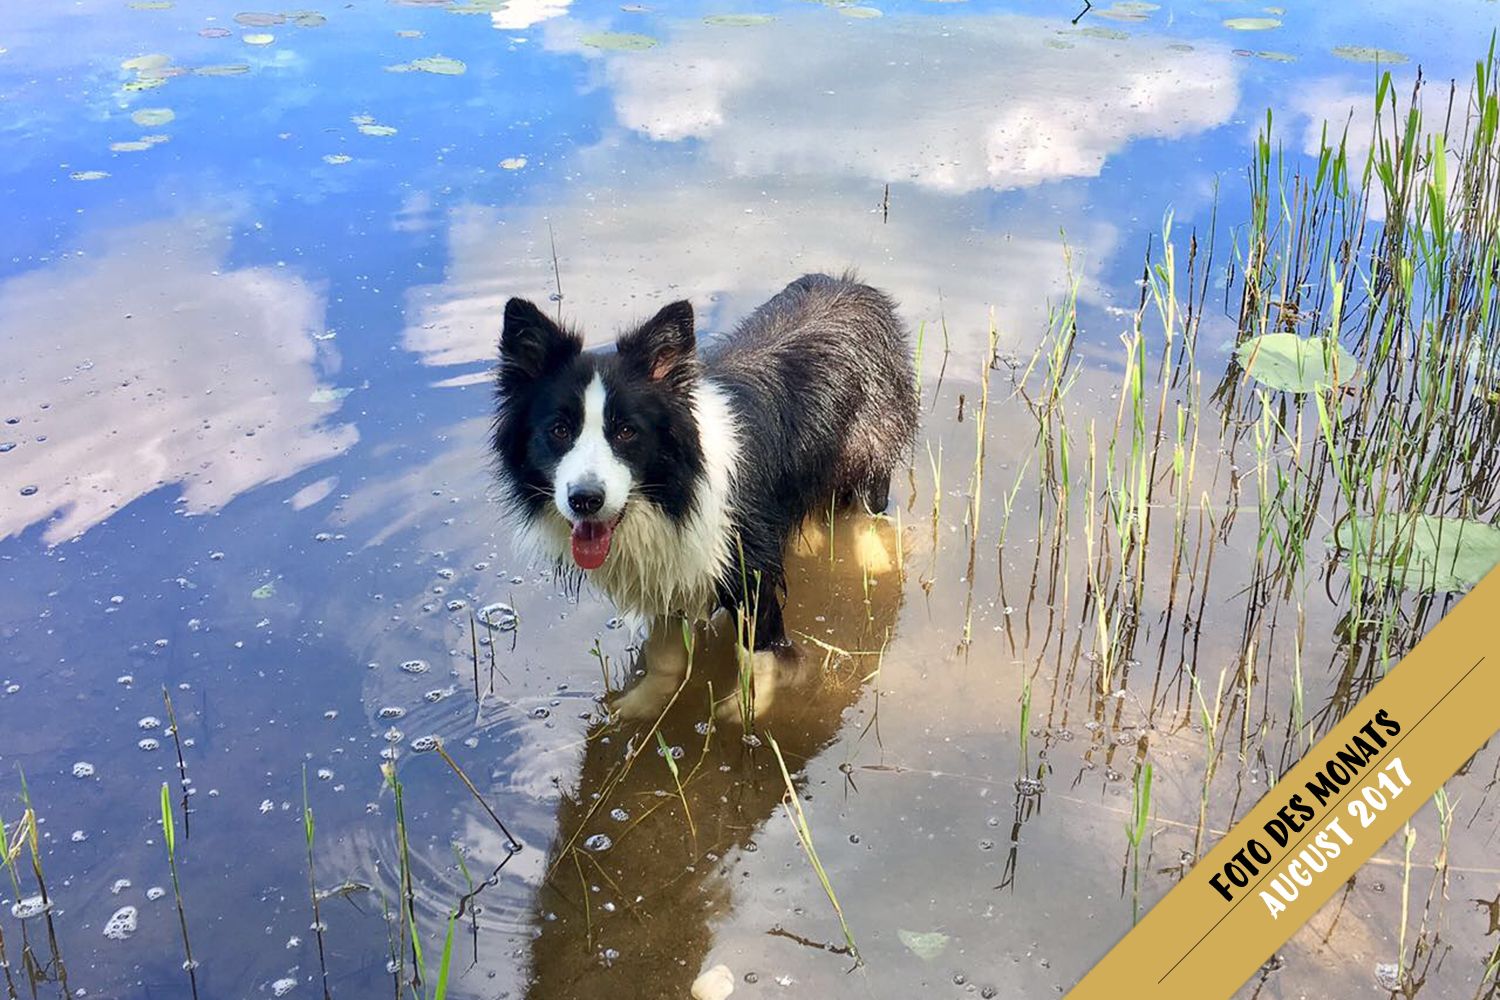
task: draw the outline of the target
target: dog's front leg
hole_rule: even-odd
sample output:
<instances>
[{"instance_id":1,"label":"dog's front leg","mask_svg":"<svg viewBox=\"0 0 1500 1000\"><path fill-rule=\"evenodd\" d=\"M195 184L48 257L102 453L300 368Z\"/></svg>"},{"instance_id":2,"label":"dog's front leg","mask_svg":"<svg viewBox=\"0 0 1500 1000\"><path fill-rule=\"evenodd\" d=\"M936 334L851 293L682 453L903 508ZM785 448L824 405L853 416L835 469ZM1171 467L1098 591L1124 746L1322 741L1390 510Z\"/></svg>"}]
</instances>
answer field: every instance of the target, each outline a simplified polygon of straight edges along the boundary
<instances>
[{"instance_id":1,"label":"dog's front leg","mask_svg":"<svg viewBox=\"0 0 1500 1000\"><path fill-rule=\"evenodd\" d=\"M637 663L644 663L646 674L613 700L610 708L622 720L638 721L656 718L683 682L689 669L687 642L683 618L676 616L662 616L652 619L646 639L642 646Z\"/></svg>"}]
</instances>

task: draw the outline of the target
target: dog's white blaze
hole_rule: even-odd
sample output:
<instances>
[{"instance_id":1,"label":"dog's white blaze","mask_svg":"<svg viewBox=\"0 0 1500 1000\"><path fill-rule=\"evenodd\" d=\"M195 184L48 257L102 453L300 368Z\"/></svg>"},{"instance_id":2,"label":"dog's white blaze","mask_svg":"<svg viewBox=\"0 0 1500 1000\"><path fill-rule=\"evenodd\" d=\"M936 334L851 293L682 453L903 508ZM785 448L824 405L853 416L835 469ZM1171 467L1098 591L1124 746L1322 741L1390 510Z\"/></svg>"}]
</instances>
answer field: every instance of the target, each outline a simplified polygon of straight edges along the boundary
<instances>
[{"instance_id":1,"label":"dog's white blaze","mask_svg":"<svg viewBox=\"0 0 1500 1000\"><path fill-rule=\"evenodd\" d=\"M603 508L595 516L602 520L614 517L625 505L632 487L632 477L629 468L614 454L605 432L606 389L599 375L595 374L583 394L583 426L573 445L560 462L554 475L554 504L565 519L575 518L568 503L569 492L574 486L592 481L602 485L604 492Z\"/></svg>"},{"instance_id":2,"label":"dog's white blaze","mask_svg":"<svg viewBox=\"0 0 1500 1000\"><path fill-rule=\"evenodd\" d=\"M730 403L722 388L705 378L694 387L692 406L704 461L704 472L694 481L691 512L680 525L642 496L633 496L615 533L609 554L601 568L587 573L588 580L627 614L642 616L682 615L695 620L709 617L717 605L716 587L735 559L730 499L740 446L739 432ZM571 563L570 544L571 525L560 513L566 496L560 493L556 510L546 510L539 522L525 526L524 539L549 558Z\"/></svg>"}]
</instances>

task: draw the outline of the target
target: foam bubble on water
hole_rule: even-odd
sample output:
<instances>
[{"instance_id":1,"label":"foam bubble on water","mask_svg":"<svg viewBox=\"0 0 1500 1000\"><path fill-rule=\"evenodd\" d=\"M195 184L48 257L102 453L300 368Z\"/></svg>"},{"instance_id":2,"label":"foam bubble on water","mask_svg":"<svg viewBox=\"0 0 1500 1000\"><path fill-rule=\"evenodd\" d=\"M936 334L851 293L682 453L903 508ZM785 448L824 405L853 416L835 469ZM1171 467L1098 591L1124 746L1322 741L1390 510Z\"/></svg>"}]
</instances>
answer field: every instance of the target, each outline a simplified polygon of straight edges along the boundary
<instances>
[{"instance_id":1,"label":"foam bubble on water","mask_svg":"<svg viewBox=\"0 0 1500 1000\"><path fill-rule=\"evenodd\" d=\"M384 734L384 739L389 743L395 744L400 742L404 737L404 733L400 730L394 727L390 727Z\"/></svg>"},{"instance_id":2,"label":"foam bubble on water","mask_svg":"<svg viewBox=\"0 0 1500 1000\"><path fill-rule=\"evenodd\" d=\"M612 838L602 832L589 837L583 842L583 846L590 851L599 852L608 851L613 845Z\"/></svg>"},{"instance_id":3,"label":"foam bubble on water","mask_svg":"<svg viewBox=\"0 0 1500 1000\"><path fill-rule=\"evenodd\" d=\"M378 717L382 719L389 720L399 719L406 714L406 709L398 706L384 706L377 710Z\"/></svg>"},{"instance_id":4,"label":"foam bubble on water","mask_svg":"<svg viewBox=\"0 0 1500 1000\"><path fill-rule=\"evenodd\" d=\"M503 602L496 602L483 606L478 613L478 618L482 624L495 631L510 631L515 629L518 621L517 615L513 607Z\"/></svg>"},{"instance_id":5,"label":"foam bubble on water","mask_svg":"<svg viewBox=\"0 0 1500 1000\"><path fill-rule=\"evenodd\" d=\"M429 665L426 661L419 659L413 659L402 662L399 668L404 672L415 675L425 673L430 669Z\"/></svg>"},{"instance_id":6,"label":"foam bubble on water","mask_svg":"<svg viewBox=\"0 0 1500 1000\"><path fill-rule=\"evenodd\" d=\"M630 817L628 812L622 808L616 807L610 811L610 817L616 821L620 822L624 822L628 821Z\"/></svg>"},{"instance_id":7,"label":"foam bubble on water","mask_svg":"<svg viewBox=\"0 0 1500 1000\"><path fill-rule=\"evenodd\" d=\"M22 899L11 906L13 916L17 919L24 920L32 918L50 909L50 902L45 901L40 894Z\"/></svg>"},{"instance_id":8,"label":"foam bubble on water","mask_svg":"<svg viewBox=\"0 0 1500 1000\"><path fill-rule=\"evenodd\" d=\"M332 779L334 776L334 772L328 768L320 768L317 772L317 777L321 780L327 781Z\"/></svg>"},{"instance_id":9,"label":"foam bubble on water","mask_svg":"<svg viewBox=\"0 0 1500 1000\"><path fill-rule=\"evenodd\" d=\"M139 740L137 746L144 751L153 751L159 748L160 744L158 740L150 737Z\"/></svg>"},{"instance_id":10,"label":"foam bubble on water","mask_svg":"<svg viewBox=\"0 0 1500 1000\"><path fill-rule=\"evenodd\" d=\"M410 745L413 752L429 752L435 749L439 744L439 738L435 735L425 735L413 739Z\"/></svg>"},{"instance_id":11,"label":"foam bubble on water","mask_svg":"<svg viewBox=\"0 0 1500 1000\"><path fill-rule=\"evenodd\" d=\"M143 730L153 730L161 727L161 722L159 718L152 716L145 716L138 721L138 727Z\"/></svg>"},{"instance_id":12,"label":"foam bubble on water","mask_svg":"<svg viewBox=\"0 0 1500 1000\"><path fill-rule=\"evenodd\" d=\"M103 934L107 939L122 941L128 939L136 932L138 925L138 911L134 906L126 905L117 910L108 920L103 930Z\"/></svg>"},{"instance_id":13,"label":"foam bubble on water","mask_svg":"<svg viewBox=\"0 0 1500 1000\"><path fill-rule=\"evenodd\" d=\"M87 840L87 833L82 830L76 830L71 833L70 838L73 843L81 843Z\"/></svg>"},{"instance_id":14,"label":"foam bubble on water","mask_svg":"<svg viewBox=\"0 0 1500 1000\"><path fill-rule=\"evenodd\" d=\"M453 599L448 601L446 606L448 611L455 612L462 610L467 606L467 601L460 599Z\"/></svg>"},{"instance_id":15,"label":"foam bubble on water","mask_svg":"<svg viewBox=\"0 0 1500 1000\"><path fill-rule=\"evenodd\" d=\"M91 777L95 774L95 768L92 763L85 761L79 761L74 764L72 768L72 773L75 778L85 779Z\"/></svg>"},{"instance_id":16,"label":"foam bubble on water","mask_svg":"<svg viewBox=\"0 0 1500 1000\"><path fill-rule=\"evenodd\" d=\"M289 977L285 977L272 982L271 987L274 997L280 997L284 996L292 990L297 985L297 981L293 978Z\"/></svg>"},{"instance_id":17,"label":"foam bubble on water","mask_svg":"<svg viewBox=\"0 0 1500 1000\"><path fill-rule=\"evenodd\" d=\"M165 896L166 892L164 888L159 886L152 886L146 890L146 898L151 901L155 901L159 900Z\"/></svg>"}]
</instances>

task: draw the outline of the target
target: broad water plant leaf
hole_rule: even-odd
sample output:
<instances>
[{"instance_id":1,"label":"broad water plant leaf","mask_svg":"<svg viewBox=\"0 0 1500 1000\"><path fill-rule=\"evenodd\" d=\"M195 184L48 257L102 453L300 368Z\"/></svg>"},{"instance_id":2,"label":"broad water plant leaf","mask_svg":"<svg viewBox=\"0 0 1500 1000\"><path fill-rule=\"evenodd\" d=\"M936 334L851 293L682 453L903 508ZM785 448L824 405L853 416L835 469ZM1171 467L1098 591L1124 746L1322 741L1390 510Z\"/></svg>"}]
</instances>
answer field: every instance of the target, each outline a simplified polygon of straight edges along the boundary
<instances>
[{"instance_id":1,"label":"broad water plant leaf","mask_svg":"<svg viewBox=\"0 0 1500 1000\"><path fill-rule=\"evenodd\" d=\"M1392 513L1377 518L1354 517L1341 522L1330 539L1360 575L1378 580L1390 579L1407 590L1419 592L1452 592L1469 590L1500 562L1500 527L1462 518Z\"/></svg>"},{"instance_id":2,"label":"broad water plant leaf","mask_svg":"<svg viewBox=\"0 0 1500 1000\"><path fill-rule=\"evenodd\" d=\"M636 33L601 32L581 36L579 40L585 45L599 49L613 51L638 51L652 48L660 44L659 39Z\"/></svg>"},{"instance_id":3,"label":"broad water plant leaf","mask_svg":"<svg viewBox=\"0 0 1500 1000\"><path fill-rule=\"evenodd\" d=\"M1335 386L1350 381L1356 372L1357 362L1353 355L1339 344L1332 344L1320 338L1304 338L1291 333L1272 333L1250 339L1240 344L1236 351L1237 358L1253 378L1274 389L1296 393L1306 393L1318 386Z\"/></svg>"},{"instance_id":4,"label":"broad water plant leaf","mask_svg":"<svg viewBox=\"0 0 1500 1000\"><path fill-rule=\"evenodd\" d=\"M937 958L946 948L950 940L949 936L938 931L918 932L905 929L898 929L898 938L905 947L924 961L931 961Z\"/></svg>"}]
</instances>

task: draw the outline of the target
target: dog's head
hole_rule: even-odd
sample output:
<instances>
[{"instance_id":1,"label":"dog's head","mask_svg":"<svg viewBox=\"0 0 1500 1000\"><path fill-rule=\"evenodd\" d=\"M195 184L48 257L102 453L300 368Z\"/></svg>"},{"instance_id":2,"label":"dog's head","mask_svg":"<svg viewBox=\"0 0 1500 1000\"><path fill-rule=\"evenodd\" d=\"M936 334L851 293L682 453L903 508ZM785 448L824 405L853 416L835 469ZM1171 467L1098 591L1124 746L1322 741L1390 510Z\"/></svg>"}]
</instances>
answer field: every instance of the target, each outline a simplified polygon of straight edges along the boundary
<instances>
[{"instance_id":1,"label":"dog's head","mask_svg":"<svg viewBox=\"0 0 1500 1000\"><path fill-rule=\"evenodd\" d=\"M692 402L699 369L692 306L684 300L668 305L644 324L619 336L613 350L584 352L581 336L552 322L532 302L514 297L506 305L500 345L497 416L494 441L506 498L524 519L563 518L571 528L572 559L582 570L598 569L608 555L614 531L634 505L653 504L665 516L680 523L691 511L694 478L703 466Z\"/></svg>"}]
</instances>

